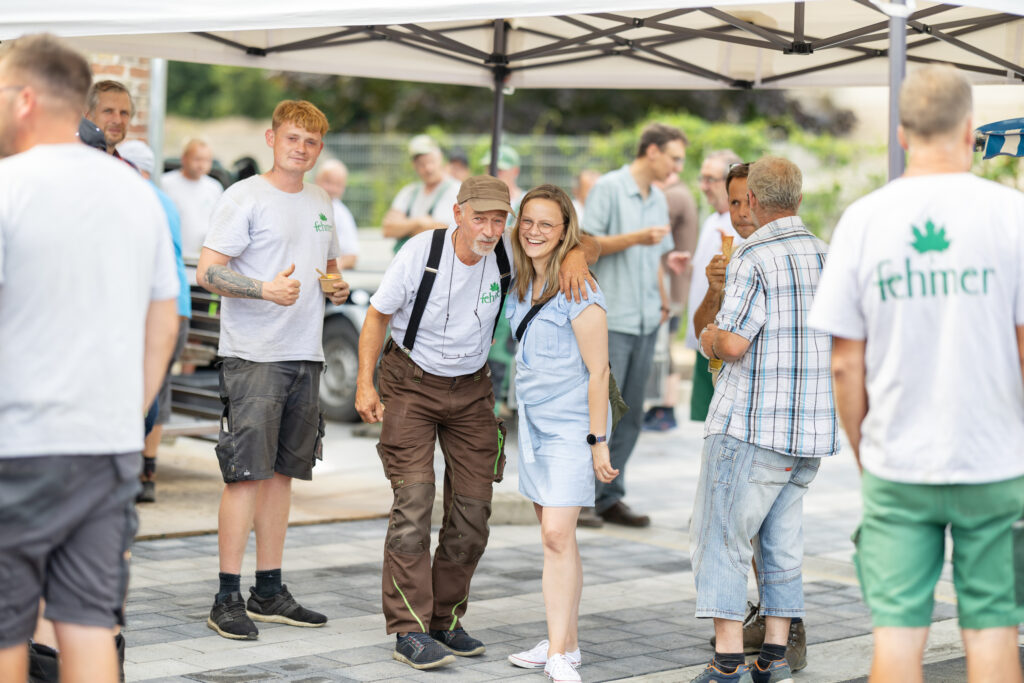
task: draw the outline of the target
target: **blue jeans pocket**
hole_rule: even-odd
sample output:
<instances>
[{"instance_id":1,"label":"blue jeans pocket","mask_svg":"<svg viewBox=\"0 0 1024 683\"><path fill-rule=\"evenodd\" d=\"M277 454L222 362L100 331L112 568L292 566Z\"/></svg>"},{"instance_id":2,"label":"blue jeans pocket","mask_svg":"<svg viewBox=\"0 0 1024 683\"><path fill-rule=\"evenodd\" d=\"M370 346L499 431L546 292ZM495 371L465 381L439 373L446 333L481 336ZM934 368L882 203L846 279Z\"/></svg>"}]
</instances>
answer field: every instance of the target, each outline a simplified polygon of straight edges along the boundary
<instances>
[{"instance_id":1,"label":"blue jeans pocket","mask_svg":"<svg viewBox=\"0 0 1024 683\"><path fill-rule=\"evenodd\" d=\"M734 469L736 458L736 446L737 442L733 439L722 439L719 450L715 457L714 474L715 483L724 484L728 484L732 483Z\"/></svg>"}]
</instances>

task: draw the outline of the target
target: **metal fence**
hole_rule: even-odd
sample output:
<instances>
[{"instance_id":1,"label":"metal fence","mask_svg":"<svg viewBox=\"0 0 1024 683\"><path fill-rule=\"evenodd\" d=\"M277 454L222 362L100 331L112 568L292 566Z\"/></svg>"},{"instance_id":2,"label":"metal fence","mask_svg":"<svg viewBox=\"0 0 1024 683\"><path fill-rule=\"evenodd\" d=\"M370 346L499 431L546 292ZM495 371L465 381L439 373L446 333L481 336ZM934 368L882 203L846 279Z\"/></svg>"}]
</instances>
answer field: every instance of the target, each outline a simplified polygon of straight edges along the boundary
<instances>
[{"instance_id":1,"label":"metal fence","mask_svg":"<svg viewBox=\"0 0 1024 683\"><path fill-rule=\"evenodd\" d=\"M343 200L353 213L359 226L377 226L402 185L417 179L406 151L410 136L383 134L332 134L325 138L325 156L342 160L349 167L349 181ZM515 148L521 158L519 186L525 189L544 183L554 183L570 192L575 176L584 168L593 168L603 173L630 160L634 152L632 148L615 149L610 141L602 136L559 136L505 135L502 142ZM483 174L487 170L482 160L490 149L490 135L435 135L446 154L458 149L465 153L474 172Z\"/></svg>"}]
</instances>

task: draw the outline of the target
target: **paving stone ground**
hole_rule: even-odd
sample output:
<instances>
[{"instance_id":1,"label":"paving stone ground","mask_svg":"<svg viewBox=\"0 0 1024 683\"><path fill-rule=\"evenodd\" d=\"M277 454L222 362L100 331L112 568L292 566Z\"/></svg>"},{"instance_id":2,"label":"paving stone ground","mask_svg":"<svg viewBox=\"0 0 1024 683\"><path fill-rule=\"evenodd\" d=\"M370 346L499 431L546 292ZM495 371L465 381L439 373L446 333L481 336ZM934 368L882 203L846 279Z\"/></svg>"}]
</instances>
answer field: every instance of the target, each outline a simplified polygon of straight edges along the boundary
<instances>
[{"instance_id":1,"label":"paving stone ground","mask_svg":"<svg viewBox=\"0 0 1024 683\"><path fill-rule=\"evenodd\" d=\"M493 525L489 545L474 578L465 627L488 646L487 653L432 672L418 672L391 659L394 639L385 635L380 603L380 562L386 523L383 518L292 527L288 533L283 580L303 605L327 614L329 624L316 630L261 623L258 641L229 641L208 630L206 621L217 584L217 539L213 534L139 541L133 549L132 580L128 600L126 673L129 681L204 681L212 683L243 681L544 681L540 672L514 668L505 660L509 654L534 646L546 633L541 585L542 552L538 525ZM700 425L683 425L674 432L644 435L627 473L628 499L637 508L651 514L654 523L647 530L618 527L578 531L585 576L580 625L584 682L628 679L673 682L690 680L712 656L710 621L694 619L694 589L688 551L688 522L696 483L701 437ZM821 683L862 680L870 665L870 621L852 568L850 536L859 516L858 476L849 454L825 462L805 501L805 587L810 665L794 680ZM939 659L927 680L954 681L961 656L957 642L948 565L939 586L931 660ZM374 460L373 444L351 439L340 426L332 426L332 451L339 458ZM243 593L250 583L255 560L251 541L243 575ZM515 491L514 456L507 479L498 490Z\"/></svg>"}]
</instances>

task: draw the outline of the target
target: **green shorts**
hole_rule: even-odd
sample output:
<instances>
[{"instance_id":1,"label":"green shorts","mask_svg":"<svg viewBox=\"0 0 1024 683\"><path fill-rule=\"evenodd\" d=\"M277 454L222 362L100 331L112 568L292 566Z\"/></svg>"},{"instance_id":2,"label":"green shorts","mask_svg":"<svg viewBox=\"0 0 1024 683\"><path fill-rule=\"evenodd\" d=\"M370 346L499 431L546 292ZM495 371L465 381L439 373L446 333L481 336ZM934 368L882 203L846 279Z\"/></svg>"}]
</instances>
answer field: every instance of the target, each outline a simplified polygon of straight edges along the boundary
<instances>
[{"instance_id":1,"label":"green shorts","mask_svg":"<svg viewBox=\"0 0 1024 683\"><path fill-rule=\"evenodd\" d=\"M855 560L864 598L871 610L874 627L925 627L931 624L935 587L943 568L946 527L951 529L953 576L958 602L960 628L975 629L1015 626L1024 621L1024 477L994 483L950 485L907 484L885 480L864 472L862 477L863 515L860 527L854 534Z\"/></svg>"},{"instance_id":2,"label":"green shorts","mask_svg":"<svg viewBox=\"0 0 1024 683\"><path fill-rule=\"evenodd\" d=\"M692 386L690 420L704 422L707 417L710 405L714 392L714 387L709 369L709 361L698 352L696 358L693 374L693 382Z\"/></svg>"}]
</instances>

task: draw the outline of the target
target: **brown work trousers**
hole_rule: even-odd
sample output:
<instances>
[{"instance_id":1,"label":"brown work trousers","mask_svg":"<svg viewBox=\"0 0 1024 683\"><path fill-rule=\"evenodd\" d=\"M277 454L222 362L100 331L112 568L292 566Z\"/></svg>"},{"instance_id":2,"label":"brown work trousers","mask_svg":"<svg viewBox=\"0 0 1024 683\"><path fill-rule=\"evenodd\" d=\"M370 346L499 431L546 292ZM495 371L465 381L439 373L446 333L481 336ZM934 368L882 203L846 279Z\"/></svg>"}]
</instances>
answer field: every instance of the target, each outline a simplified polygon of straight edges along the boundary
<instances>
[{"instance_id":1,"label":"brown work trousers","mask_svg":"<svg viewBox=\"0 0 1024 683\"><path fill-rule=\"evenodd\" d=\"M493 414L494 402L490 374L486 365L474 374L455 377L442 377L425 373L390 339L382 358L379 377L380 395L385 407L379 453L394 495L385 544L382 578L382 600L388 633L454 629L467 610L471 578L487 544L493 483L501 479L504 467L504 428ZM432 567L429 553L431 537L430 521L435 492L434 458L435 436L441 447L445 462L443 519Z\"/></svg>"}]
</instances>

